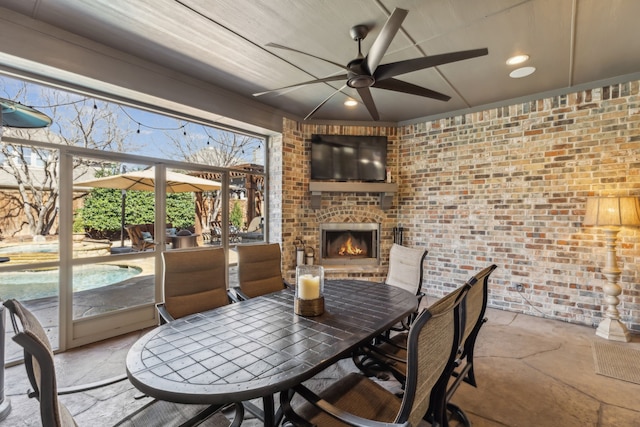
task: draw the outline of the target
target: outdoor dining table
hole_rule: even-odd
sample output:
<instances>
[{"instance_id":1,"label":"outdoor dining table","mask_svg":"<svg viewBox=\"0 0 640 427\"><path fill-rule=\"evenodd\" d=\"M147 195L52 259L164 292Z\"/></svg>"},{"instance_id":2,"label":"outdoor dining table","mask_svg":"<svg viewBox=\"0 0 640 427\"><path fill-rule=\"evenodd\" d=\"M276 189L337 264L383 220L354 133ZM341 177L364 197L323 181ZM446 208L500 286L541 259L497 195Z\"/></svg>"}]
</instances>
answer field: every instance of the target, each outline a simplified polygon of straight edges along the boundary
<instances>
[{"instance_id":1,"label":"outdoor dining table","mask_svg":"<svg viewBox=\"0 0 640 427\"><path fill-rule=\"evenodd\" d=\"M303 382L339 360L349 356L355 348L373 338L413 312L417 307L417 297L404 290L381 283L353 280L327 280L324 287L325 309L324 314L313 317L303 317L294 313L294 291L288 289L217 308L213 310L187 316L157 327L140 338L129 350L126 361L127 374L134 386L151 397L172 402L192 404L225 404L263 398L264 425L273 426L278 420L275 411L273 395Z\"/></svg>"}]
</instances>

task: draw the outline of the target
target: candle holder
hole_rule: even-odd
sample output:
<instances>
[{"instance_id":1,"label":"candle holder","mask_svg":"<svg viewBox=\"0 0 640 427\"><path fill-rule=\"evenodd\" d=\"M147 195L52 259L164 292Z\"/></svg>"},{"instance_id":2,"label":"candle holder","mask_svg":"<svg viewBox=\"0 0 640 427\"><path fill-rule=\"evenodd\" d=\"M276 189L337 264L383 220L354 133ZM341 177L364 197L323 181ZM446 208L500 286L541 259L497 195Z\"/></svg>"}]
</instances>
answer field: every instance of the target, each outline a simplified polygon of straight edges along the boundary
<instances>
[{"instance_id":1,"label":"candle holder","mask_svg":"<svg viewBox=\"0 0 640 427\"><path fill-rule=\"evenodd\" d=\"M324 310L324 299L323 295L324 285L324 268L320 265L299 265L296 269L295 300L294 301L294 312L299 315L306 316L317 316L323 314Z\"/></svg>"}]
</instances>

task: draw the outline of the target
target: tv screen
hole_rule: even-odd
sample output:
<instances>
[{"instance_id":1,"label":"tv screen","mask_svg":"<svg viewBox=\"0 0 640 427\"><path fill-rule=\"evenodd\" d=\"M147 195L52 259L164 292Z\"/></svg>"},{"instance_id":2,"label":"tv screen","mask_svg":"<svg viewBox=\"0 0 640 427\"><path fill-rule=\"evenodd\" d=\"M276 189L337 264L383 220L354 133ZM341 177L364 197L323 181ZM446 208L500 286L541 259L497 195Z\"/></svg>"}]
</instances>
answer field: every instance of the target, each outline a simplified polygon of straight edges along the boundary
<instances>
[{"instance_id":1,"label":"tv screen","mask_svg":"<svg viewBox=\"0 0 640 427\"><path fill-rule=\"evenodd\" d=\"M383 136L320 135L314 134L311 140L311 180L351 181L386 181L387 138Z\"/></svg>"}]
</instances>

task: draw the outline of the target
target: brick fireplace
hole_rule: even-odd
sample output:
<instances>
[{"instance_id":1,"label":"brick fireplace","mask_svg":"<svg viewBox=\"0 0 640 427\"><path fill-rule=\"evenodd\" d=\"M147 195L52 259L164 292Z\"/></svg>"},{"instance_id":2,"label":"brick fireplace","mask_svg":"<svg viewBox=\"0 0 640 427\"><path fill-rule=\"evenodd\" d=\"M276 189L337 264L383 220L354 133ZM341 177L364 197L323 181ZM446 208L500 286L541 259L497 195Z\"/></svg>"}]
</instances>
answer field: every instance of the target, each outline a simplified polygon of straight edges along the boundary
<instances>
[{"instance_id":1,"label":"brick fireplace","mask_svg":"<svg viewBox=\"0 0 640 427\"><path fill-rule=\"evenodd\" d=\"M319 230L320 234L318 239L320 244L319 257L318 263L325 265L378 265L380 262L380 225L377 223L321 223Z\"/></svg>"},{"instance_id":2,"label":"brick fireplace","mask_svg":"<svg viewBox=\"0 0 640 427\"><path fill-rule=\"evenodd\" d=\"M283 267L286 280L294 280L296 261L296 241L303 241L305 246L314 252L316 263L320 263L321 245L320 226L329 223L375 223L378 231L376 236L377 252L373 260L367 260L368 264L338 264L334 261L328 264L323 261L325 268L325 278L334 279L350 278L378 282L382 282L386 276L388 265L388 254L393 241L393 228L398 226L397 200L399 184L394 166L396 162L396 146L399 141L395 126L366 127L362 126L333 126L301 123L286 119L284 123L282 139L275 138L270 141L276 156L271 158L269 192L282 195L277 204L270 205L269 234L271 240L281 242L283 250ZM387 165L392 171L392 183L375 183L370 189L370 182L361 188L339 183L334 187L312 188L310 171L311 139L313 134L334 134L386 136L388 141ZM393 192L387 189L394 185Z\"/></svg>"}]
</instances>

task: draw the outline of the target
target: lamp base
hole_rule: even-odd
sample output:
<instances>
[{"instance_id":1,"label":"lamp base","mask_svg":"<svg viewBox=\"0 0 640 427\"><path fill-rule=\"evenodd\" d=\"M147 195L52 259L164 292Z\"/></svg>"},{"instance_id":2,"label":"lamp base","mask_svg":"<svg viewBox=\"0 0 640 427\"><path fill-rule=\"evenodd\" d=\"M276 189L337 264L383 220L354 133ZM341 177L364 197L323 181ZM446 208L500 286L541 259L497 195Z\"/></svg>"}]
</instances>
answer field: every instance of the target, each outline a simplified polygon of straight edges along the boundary
<instances>
[{"instance_id":1,"label":"lamp base","mask_svg":"<svg viewBox=\"0 0 640 427\"><path fill-rule=\"evenodd\" d=\"M623 323L618 320L607 318L605 318L599 325L596 331L596 335L606 339L614 341L629 342L630 340L630 334L626 327Z\"/></svg>"}]
</instances>

